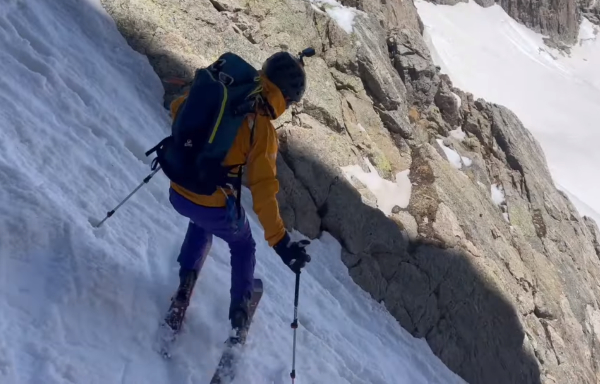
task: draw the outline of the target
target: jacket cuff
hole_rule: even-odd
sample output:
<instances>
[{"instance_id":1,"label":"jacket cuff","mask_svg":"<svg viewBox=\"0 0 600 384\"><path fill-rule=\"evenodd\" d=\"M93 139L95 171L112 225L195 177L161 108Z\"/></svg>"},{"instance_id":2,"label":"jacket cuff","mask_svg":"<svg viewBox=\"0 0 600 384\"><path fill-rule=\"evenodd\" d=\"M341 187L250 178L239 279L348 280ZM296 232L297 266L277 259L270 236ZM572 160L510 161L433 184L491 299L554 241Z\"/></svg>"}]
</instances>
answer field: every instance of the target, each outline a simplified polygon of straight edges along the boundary
<instances>
[{"instance_id":1,"label":"jacket cuff","mask_svg":"<svg viewBox=\"0 0 600 384\"><path fill-rule=\"evenodd\" d=\"M282 239L272 247L277 251L280 249L285 248L287 248L288 244L290 243L291 239L289 235L286 231Z\"/></svg>"}]
</instances>

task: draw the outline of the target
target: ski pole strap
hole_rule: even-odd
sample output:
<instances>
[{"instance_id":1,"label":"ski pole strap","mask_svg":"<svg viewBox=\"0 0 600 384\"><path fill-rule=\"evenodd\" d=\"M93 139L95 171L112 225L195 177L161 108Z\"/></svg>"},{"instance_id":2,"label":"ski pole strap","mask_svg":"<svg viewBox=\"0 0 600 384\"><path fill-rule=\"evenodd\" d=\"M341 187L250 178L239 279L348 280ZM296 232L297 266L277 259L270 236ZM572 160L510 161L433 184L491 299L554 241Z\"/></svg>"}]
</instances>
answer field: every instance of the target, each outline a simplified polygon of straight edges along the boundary
<instances>
[{"instance_id":1,"label":"ski pole strap","mask_svg":"<svg viewBox=\"0 0 600 384\"><path fill-rule=\"evenodd\" d=\"M155 152L160 148L170 139L171 139L171 136L169 136L160 141L158 144L147 151L145 152L145 156L148 156ZM151 168L154 169L156 168Z\"/></svg>"}]
</instances>

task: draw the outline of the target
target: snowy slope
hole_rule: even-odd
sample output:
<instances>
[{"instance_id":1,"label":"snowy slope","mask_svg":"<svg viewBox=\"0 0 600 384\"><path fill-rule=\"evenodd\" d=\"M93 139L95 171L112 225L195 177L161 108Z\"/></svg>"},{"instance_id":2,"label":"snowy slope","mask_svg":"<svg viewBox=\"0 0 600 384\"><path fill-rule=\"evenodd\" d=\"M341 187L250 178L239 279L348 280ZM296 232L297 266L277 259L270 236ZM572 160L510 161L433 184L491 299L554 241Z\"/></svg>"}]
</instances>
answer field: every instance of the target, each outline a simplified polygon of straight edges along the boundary
<instances>
[{"instance_id":1,"label":"snowy slope","mask_svg":"<svg viewBox=\"0 0 600 384\"><path fill-rule=\"evenodd\" d=\"M214 371L228 327L227 316L229 281L228 248L217 239L196 288L184 332L171 361L165 361L153 350L154 334L177 282L176 257L187 223L170 208L167 199L167 180L161 173L100 229L93 229L88 220L100 218L143 179L150 170L142 152L166 135L169 119L161 104L162 86L145 58L131 51L97 1L67 0L3 0L0 10L0 199L0 380L1 384L116 383L206 383ZM314 260L302 275L297 373L297 383L462 383L433 355L424 341L411 338L386 311L353 283L341 261L339 244L327 234L309 247ZM287 383L291 360L293 276L262 240L263 232L254 215L249 214L258 244L257 276L264 278L266 293L257 312L236 383ZM246 191L243 204L249 208L252 204Z\"/></svg>"},{"instance_id":2,"label":"snowy slope","mask_svg":"<svg viewBox=\"0 0 600 384\"><path fill-rule=\"evenodd\" d=\"M499 5L483 8L473 2L459 3L455 6L439 6L423 1L417 1L416 6L425 25L425 37L436 63L449 75L455 86L487 100L507 106L514 111L541 144L546 156L557 187L576 197L573 201L580 213L590 215L600 222L600 200L598 196L600 189L600 150L600 131L598 121L600 110L600 38L595 38L599 30L585 19L580 30L580 44L574 47L569 58L545 46L541 36L510 18Z\"/></svg>"}]
</instances>

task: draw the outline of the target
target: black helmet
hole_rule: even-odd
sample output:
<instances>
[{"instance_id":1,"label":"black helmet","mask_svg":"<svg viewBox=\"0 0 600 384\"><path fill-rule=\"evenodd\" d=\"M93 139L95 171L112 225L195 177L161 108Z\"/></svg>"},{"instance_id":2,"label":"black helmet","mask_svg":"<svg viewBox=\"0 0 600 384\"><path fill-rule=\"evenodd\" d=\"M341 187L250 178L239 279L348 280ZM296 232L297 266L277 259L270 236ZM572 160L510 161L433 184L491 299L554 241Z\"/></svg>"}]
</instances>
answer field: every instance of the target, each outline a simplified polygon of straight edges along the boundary
<instances>
[{"instance_id":1,"label":"black helmet","mask_svg":"<svg viewBox=\"0 0 600 384\"><path fill-rule=\"evenodd\" d=\"M302 99L306 86L306 75L304 69L303 57L309 57L315 54L314 49L308 48L301 53L298 58L288 52L278 52L267 59L263 65L262 70L266 77L278 87L286 100L288 106L293 102L298 102Z\"/></svg>"}]
</instances>

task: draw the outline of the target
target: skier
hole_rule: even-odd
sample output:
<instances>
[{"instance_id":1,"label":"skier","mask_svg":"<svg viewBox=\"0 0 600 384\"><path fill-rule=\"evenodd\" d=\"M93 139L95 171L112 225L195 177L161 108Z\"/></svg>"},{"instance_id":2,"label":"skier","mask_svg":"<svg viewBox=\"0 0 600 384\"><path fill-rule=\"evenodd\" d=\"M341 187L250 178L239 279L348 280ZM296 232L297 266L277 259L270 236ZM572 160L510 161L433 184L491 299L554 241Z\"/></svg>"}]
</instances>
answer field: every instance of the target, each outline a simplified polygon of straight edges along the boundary
<instances>
[{"instance_id":1,"label":"skier","mask_svg":"<svg viewBox=\"0 0 600 384\"><path fill-rule=\"evenodd\" d=\"M223 165L233 167L229 175L238 175L241 171L239 164L246 164L247 182L253 198L253 207L264 229L265 239L274 249L281 259L294 273L298 273L311 260L305 249L307 241L295 242L291 240L283 225L276 198L279 186L276 176L276 159L278 151L277 134L271 122L293 104L300 101L305 91L306 80L302 57L298 58L287 52L279 52L266 59L260 72L260 90L264 106L250 119L245 119L225 157ZM228 243L231 255L231 279L229 317L232 328L237 332L248 329L248 306L252 291L255 262L255 245L249 224L243 209L240 205L241 179L239 174L240 188L235 188L234 182L210 195L195 193L172 181L169 192L171 204L178 213L190 220L178 258L180 284L173 299L180 307L187 307L198 276L211 246L213 234ZM174 120L188 97L187 93L172 101L170 108Z\"/></svg>"}]
</instances>

